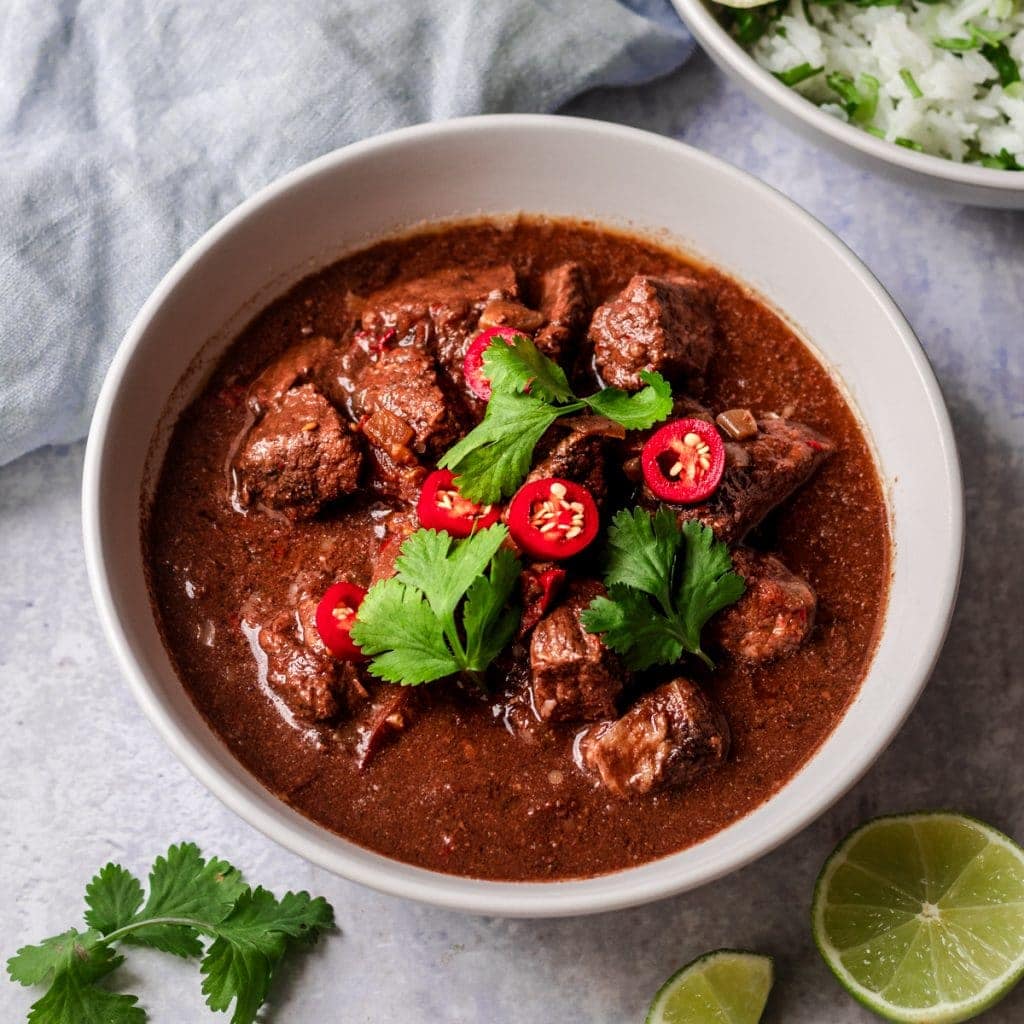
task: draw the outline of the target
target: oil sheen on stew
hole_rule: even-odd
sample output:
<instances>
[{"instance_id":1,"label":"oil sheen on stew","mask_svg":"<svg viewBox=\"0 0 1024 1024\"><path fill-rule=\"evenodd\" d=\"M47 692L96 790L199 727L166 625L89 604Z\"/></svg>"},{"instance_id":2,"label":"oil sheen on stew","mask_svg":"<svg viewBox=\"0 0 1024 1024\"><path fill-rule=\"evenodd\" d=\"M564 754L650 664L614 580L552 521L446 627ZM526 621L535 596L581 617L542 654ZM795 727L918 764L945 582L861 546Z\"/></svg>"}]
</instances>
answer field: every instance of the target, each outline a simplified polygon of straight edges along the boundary
<instances>
[{"instance_id":1,"label":"oil sheen on stew","mask_svg":"<svg viewBox=\"0 0 1024 1024\"><path fill-rule=\"evenodd\" d=\"M825 369L779 317L735 281L656 244L584 223L525 218L449 226L376 245L308 278L256 316L228 351L175 428L143 526L154 606L168 650L194 703L239 761L275 794L315 822L383 855L444 872L494 879L547 880L608 873L662 857L700 841L751 811L783 786L835 727L866 676L884 615L891 571L887 509L873 458L855 417ZM748 581L745 600L710 621L703 635L716 669L695 660L630 675L593 635L581 639L573 612L600 592L599 542L572 560L534 565L527 605L550 583L552 602L540 621L491 666L484 687L450 679L409 688L380 683L361 665L335 660L316 630L316 605L330 584L345 580L364 588L392 573L398 547L414 528L420 487L442 453L480 419L485 403L466 382L461 361L481 329L505 326L522 332L565 368L579 395L605 384L635 390L642 367L659 369L673 383L677 417L718 420L727 466L717 492L703 504L672 506L681 523L696 516L730 545L735 568ZM644 482L640 448L651 432L618 436L565 421L542 440L534 475L579 481L596 497L604 521L617 508L660 504ZM663 760L651 759L649 722L660 722Z\"/></svg>"}]
</instances>

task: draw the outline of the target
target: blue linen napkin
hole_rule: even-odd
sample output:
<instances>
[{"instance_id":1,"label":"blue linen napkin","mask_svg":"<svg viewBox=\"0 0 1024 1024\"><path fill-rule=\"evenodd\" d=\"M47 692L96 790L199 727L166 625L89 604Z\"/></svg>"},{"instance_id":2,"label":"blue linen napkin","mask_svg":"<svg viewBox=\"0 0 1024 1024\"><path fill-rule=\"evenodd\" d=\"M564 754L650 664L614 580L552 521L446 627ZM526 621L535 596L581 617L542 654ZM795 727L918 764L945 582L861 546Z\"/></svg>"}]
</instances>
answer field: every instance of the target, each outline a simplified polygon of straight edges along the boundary
<instances>
[{"instance_id":1,"label":"blue linen napkin","mask_svg":"<svg viewBox=\"0 0 1024 1024\"><path fill-rule=\"evenodd\" d=\"M0 465L39 445L72 441L84 435L106 366L131 317L176 257L218 218L248 195L289 169L348 142L403 125L479 112L552 110L593 86L630 84L653 78L681 64L693 43L661 0L472 0L126 0L6 0L0 57Z\"/></svg>"}]
</instances>

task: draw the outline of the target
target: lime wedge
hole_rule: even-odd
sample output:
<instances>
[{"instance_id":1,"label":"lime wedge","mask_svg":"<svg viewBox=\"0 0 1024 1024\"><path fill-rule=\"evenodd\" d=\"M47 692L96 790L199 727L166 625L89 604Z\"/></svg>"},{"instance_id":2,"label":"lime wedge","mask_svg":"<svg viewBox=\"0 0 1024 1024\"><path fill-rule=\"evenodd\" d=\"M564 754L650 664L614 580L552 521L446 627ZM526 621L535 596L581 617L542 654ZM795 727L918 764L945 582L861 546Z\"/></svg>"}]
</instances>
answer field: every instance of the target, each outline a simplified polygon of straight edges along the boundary
<instances>
[{"instance_id":1,"label":"lime wedge","mask_svg":"<svg viewBox=\"0 0 1024 1024\"><path fill-rule=\"evenodd\" d=\"M1002 998L1024 974L1024 850L1006 836L976 820L950 813L923 813L877 819L856 830L839 845L824 866L816 885L812 914L813 933L820 952L841 983L863 1004L889 1020L919 1024L955 1024L972 1018Z\"/></svg>"},{"instance_id":2,"label":"lime wedge","mask_svg":"<svg viewBox=\"0 0 1024 1024\"><path fill-rule=\"evenodd\" d=\"M742 951L718 950L704 955L681 969L669 978L657 993L646 1018L646 1024L758 1024L773 983L773 960L769 957Z\"/></svg>"}]
</instances>

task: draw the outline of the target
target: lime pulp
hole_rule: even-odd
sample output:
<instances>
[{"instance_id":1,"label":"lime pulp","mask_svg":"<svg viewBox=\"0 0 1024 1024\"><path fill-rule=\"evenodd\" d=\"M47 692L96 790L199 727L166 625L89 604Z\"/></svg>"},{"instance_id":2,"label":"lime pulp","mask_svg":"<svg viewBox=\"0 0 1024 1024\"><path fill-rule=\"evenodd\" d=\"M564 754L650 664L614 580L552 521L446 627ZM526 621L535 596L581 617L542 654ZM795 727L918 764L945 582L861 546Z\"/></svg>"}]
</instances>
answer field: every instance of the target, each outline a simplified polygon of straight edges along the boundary
<instances>
[{"instance_id":1,"label":"lime pulp","mask_svg":"<svg viewBox=\"0 0 1024 1024\"><path fill-rule=\"evenodd\" d=\"M824 959L848 991L870 1009L890 1020L915 1024L954 1024L970 1019L1002 998L1024 974L1024 850L1006 836L978 821L957 814L938 812L879 818L854 831L835 849L818 878L812 912L813 935Z\"/></svg>"},{"instance_id":2,"label":"lime pulp","mask_svg":"<svg viewBox=\"0 0 1024 1024\"><path fill-rule=\"evenodd\" d=\"M706 954L684 967L669 978L656 995L646 1018L646 1024L758 1024L773 983L773 963L770 957L748 952L729 950L718 950Z\"/></svg>"}]
</instances>

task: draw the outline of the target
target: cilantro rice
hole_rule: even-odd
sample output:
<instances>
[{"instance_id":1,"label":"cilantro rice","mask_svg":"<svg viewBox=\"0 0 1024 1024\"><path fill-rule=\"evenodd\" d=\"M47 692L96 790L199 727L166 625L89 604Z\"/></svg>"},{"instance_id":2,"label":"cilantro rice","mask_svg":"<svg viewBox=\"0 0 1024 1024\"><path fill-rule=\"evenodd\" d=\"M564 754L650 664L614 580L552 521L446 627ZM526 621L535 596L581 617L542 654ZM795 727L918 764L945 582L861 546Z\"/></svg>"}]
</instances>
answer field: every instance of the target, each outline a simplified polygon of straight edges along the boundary
<instances>
[{"instance_id":1,"label":"cilantro rice","mask_svg":"<svg viewBox=\"0 0 1024 1024\"><path fill-rule=\"evenodd\" d=\"M820 0L786 0L762 8L729 11L733 35L748 48L758 63L829 113L897 144L947 158L1011 170L1024 170L1024 88L1020 70L1024 62L1024 16L1016 0L968 0L933 3L911 0L824 2Z\"/></svg>"}]
</instances>

